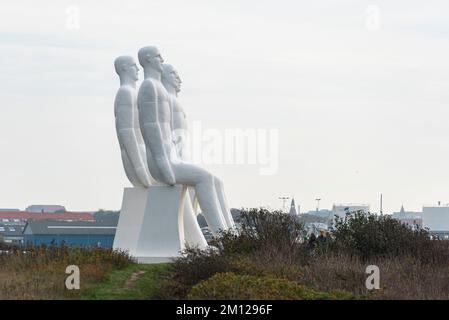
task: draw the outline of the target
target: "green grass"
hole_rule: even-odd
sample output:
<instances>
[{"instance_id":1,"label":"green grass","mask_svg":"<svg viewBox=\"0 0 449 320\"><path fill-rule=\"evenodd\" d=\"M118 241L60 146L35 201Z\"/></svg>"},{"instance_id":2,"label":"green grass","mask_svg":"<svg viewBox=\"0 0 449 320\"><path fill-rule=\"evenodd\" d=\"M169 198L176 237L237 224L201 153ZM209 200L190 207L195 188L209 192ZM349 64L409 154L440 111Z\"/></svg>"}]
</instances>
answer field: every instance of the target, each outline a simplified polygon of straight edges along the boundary
<instances>
[{"instance_id":1,"label":"green grass","mask_svg":"<svg viewBox=\"0 0 449 320\"><path fill-rule=\"evenodd\" d=\"M169 264L133 264L125 268L117 270L115 270L108 274L107 278L104 282L92 287L83 295L82 299L95 300L137 300L152 299L158 291L161 280L168 272ZM135 281L129 280L133 277L133 273L135 276Z\"/></svg>"}]
</instances>

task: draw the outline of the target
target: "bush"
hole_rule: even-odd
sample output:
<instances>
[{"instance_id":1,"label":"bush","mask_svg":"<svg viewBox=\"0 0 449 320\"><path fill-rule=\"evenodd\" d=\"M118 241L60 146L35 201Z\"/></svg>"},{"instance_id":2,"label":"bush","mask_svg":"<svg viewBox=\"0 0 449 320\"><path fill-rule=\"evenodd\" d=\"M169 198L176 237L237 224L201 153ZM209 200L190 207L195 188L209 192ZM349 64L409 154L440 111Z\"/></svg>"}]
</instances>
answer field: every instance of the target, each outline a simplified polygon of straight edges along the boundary
<instances>
[{"instance_id":1,"label":"bush","mask_svg":"<svg viewBox=\"0 0 449 320\"><path fill-rule=\"evenodd\" d=\"M335 239L334 244L338 249L343 249L359 256L364 260L383 257L394 256L405 256L409 255L420 258L426 261L430 259L429 253L431 252L432 242L427 231L423 229L413 230L387 215L382 215L366 214L359 212L347 216L346 218L336 218L334 234Z\"/></svg>"},{"instance_id":2,"label":"bush","mask_svg":"<svg viewBox=\"0 0 449 320\"><path fill-rule=\"evenodd\" d=\"M293 264L288 264L281 260L273 260L268 262L262 257L255 257L253 256L249 257L241 256L230 260L229 265L229 271L239 274L263 277L267 276L290 280L294 281L303 276L299 265Z\"/></svg>"},{"instance_id":3,"label":"bush","mask_svg":"<svg viewBox=\"0 0 449 320\"><path fill-rule=\"evenodd\" d=\"M374 299L397 299L408 298L417 299L440 298L447 299L449 292L448 280L449 260L449 241L440 241L430 240L428 233L424 230L413 231L387 216L366 215L358 213L349 216L345 219L337 219L333 239L326 248L310 246L299 241L304 232L304 228L294 217L278 212L271 213L264 209L253 209L242 213L241 229L221 233L214 241L214 249L205 250L191 249L186 250L185 256L177 260L172 266L170 275L161 291L161 298L222 299L336 299L358 297ZM365 285L366 277L366 266L371 264L379 266L381 273L381 290L368 291ZM351 296L344 292L350 292Z\"/></svg>"},{"instance_id":4,"label":"bush","mask_svg":"<svg viewBox=\"0 0 449 320\"><path fill-rule=\"evenodd\" d=\"M285 279L281 279L272 277L259 277L244 275L238 275L230 272L228 273L219 273L207 280L201 282L193 287L188 295L188 299L197 300L238 300L242 299L249 300L319 300L352 299L353 297L349 294L344 292L338 291L327 293L314 290Z\"/></svg>"},{"instance_id":5,"label":"bush","mask_svg":"<svg viewBox=\"0 0 449 320\"><path fill-rule=\"evenodd\" d=\"M164 281L161 292L157 298L162 299L184 298L192 286L203 280L207 279L217 273L228 271L230 269L228 258L222 255L216 250L212 248L205 250L200 250L196 248L186 248L182 257L176 259L170 268L170 274Z\"/></svg>"},{"instance_id":6,"label":"bush","mask_svg":"<svg viewBox=\"0 0 449 320\"><path fill-rule=\"evenodd\" d=\"M233 272L239 274L259 277L263 277L267 276L290 280L295 280L302 276L302 274L298 265L290 264L282 260L275 260L268 262L262 255L261 257L240 255L234 255L230 257L221 254L215 250L209 250L187 249L185 256L176 260L170 269L170 275L164 280L161 292L156 298L162 299L185 298L191 288L202 281L210 278L219 273Z\"/></svg>"},{"instance_id":7,"label":"bush","mask_svg":"<svg viewBox=\"0 0 449 320\"><path fill-rule=\"evenodd\" d=\"M295 252L298 246L298 240L304 237L305 231L304 225L299 222L297 218L279 211L270 212L266 209L262 208L258 209L242 210L240 218L241 224L241 228L237 232L234 230L222 232L219 237L214 239L212 245L216 246L223 255L246 254L263 251L268 255L273 252L278 253L287 253L290 255Z\"/></svg>"}]
</instances>

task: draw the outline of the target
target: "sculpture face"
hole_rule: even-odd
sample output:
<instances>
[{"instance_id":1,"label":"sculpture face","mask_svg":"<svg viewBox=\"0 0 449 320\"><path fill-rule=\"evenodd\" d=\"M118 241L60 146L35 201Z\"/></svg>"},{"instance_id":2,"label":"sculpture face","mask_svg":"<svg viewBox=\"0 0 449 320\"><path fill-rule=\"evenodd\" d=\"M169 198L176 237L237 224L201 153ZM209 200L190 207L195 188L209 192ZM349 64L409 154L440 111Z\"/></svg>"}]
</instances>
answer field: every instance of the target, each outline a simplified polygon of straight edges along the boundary
<instances>
[{"instance_id":1,"label":"sculpture face","mask_svg":"<svg viewBox=\"0 0 449 320\"><path fill-rule=\"evenodd\" d=\"M148 61L152 66L152 67L160 72L164 71L163 70L163 63L164 61L159 51L156 51L156 54L149 57L148 56Z\"/></svg>"},{"instance_id":2,"label":"sculpture face","mask_svg":"<svg viewBox=\"0 0 449 320\"><path fill-rule=\"evenodd\" d=\"M168 64L164 64L163 66L162 81L165 87L169 87L173 88L176 92L180 92L180 86L181 82L179 76L177 72L173 67L172 65Z\"/></svg>"},{"instance_id":3,"label":"sculpture face","mask_svg":"<svg viewBox=\"0 0 449 320\"><path fill-rule=\"evenodd\" d=\"M181 89L181 84L182 82L180 77L179 76L178 72L175 69L174 72L176 79L176 92L179 93Z\"/></svg>"},{"instance_id":4,"label":"sculpture face","mask_svg":"<svg viewBox=\"0 0 449 320\"><path fill-rule=\"evenodd\" d=\"M136 81L138 80L138 75L139 69L136 63L134 61L132 64L128 64L125 68L125 71L128 76L132 79Z\"/></svg>"},{"instance_id":5,"label":"sculpture face","mask_svg":"<svg viewBox=\"0 0 449 320\"><path fill-rule=\"evenodd\" d=\"M115 64L116 71L121 78L127 78L137 82L138 79L138 73L139 69L134 59L130 56L121 56L116 59Z\"/></svg>"},{"instance_id":6,"label":"sculpture face","mask_svg":"<svg viewBox=\"0 0 449 320\"><path fill-rule=\"evenodd\" d=\"M163 72L163 64L164 60L156 46L147 46L142 48L138 51L138 56L139 62L144 68L148 68L149 67L161 73Z\"/></svg>"},{"instance_id":7,"label":"sculpture face","mask_svg":"<svg viewBox=\"0 0 449 320\"><path fill-rule=\"evenodd\" d=\"M174 70L167 73L164 73L164 82L165 82L169 85L176 89L178 87L178 83L175 71Z\"/></svg>"}]
</instances>

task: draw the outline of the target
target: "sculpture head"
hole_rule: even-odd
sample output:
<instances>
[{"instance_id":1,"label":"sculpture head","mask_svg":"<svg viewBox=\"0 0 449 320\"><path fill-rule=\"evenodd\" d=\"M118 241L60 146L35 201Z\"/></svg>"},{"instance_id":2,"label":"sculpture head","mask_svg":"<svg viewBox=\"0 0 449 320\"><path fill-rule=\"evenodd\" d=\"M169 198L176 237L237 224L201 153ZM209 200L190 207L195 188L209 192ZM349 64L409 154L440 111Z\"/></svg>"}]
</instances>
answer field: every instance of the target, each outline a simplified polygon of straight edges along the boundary
<instances>
[{"instance_id":1,"label":"sculpture head","mask_svg":"<svg viewBox=\"0 0 449 320\"><path fill-rule=\"evenodd\" d=\"M174 89L177 94L180 90L181 81L178 73L174 67L172 65L168 64L163 64L163 68L162 77L161 79L163 84L168 91L169 87Z\"/></svg>"},{"instance_id":2,"label":"sculpture head","mask_svg":"<svg viewBox=\"0 0 449 320\"><path fill-rule=\"evenodd\" d=\"M116 72L119 76L122 81L126 79L132 80L133 81L137 81L138 79L138 73L139 69L133 57L125 55L123 55L115 59L114 64L115 70Z\"/></svg>"},{"instance_id":3,"label":"sculpture head","mask_svg":"<svg viewBox=\"0 0 449 320\"><path fill-rule=\"evenodd\" d=\"M156 70L161 73L162 73L163 69L162 70L162 65L164 61L158 49L154 46L148 46L141 48L138 53L138 57L139 61L143 68L150 68Z\"/></svg>"}]
</instances>

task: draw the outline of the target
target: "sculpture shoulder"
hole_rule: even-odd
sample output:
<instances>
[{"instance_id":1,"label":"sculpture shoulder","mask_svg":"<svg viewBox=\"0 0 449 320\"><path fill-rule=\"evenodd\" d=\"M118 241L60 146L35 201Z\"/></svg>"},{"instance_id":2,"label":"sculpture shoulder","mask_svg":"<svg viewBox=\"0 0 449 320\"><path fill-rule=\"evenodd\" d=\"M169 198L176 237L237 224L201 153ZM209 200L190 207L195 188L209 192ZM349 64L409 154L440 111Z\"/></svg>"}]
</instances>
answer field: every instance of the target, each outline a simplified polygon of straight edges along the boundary
<instances>
[{"instance_id":1,"label":"sculpture shoulder","mask_svg":"<svg viewBox=\"0 0 449 320\"><path fill-rule=\"evenodd\" d=\"M136 90L130 86L121 86L117 92L115 99L116 104L119 103L132 103L133 99L134 98L136 94Z\"/></svg>"},{"instance_id":2,"label":"sculpture shoulder","mask_svg":"<svg viewBox=\"0 0 449 320\"><path fill-rule=\"evenodd\" d=\"M150 79L147 79L143 81L141 85L138 93L138 97L147 96L156 96L157 94L156 86L154 82Z\"/></svg>"},{"instance_id":3,"label":"sculpture shoulder","mask_svg":"<svg viewBox=\"0 0 449 320\"><path fill-rule=\"evenodd\" d=\"M117 92L114 103L116 113L124 109L132 109L133 105L135 101L136 90L133 88L129 86L121 86Z\"/></svg>"}]
</instances>

